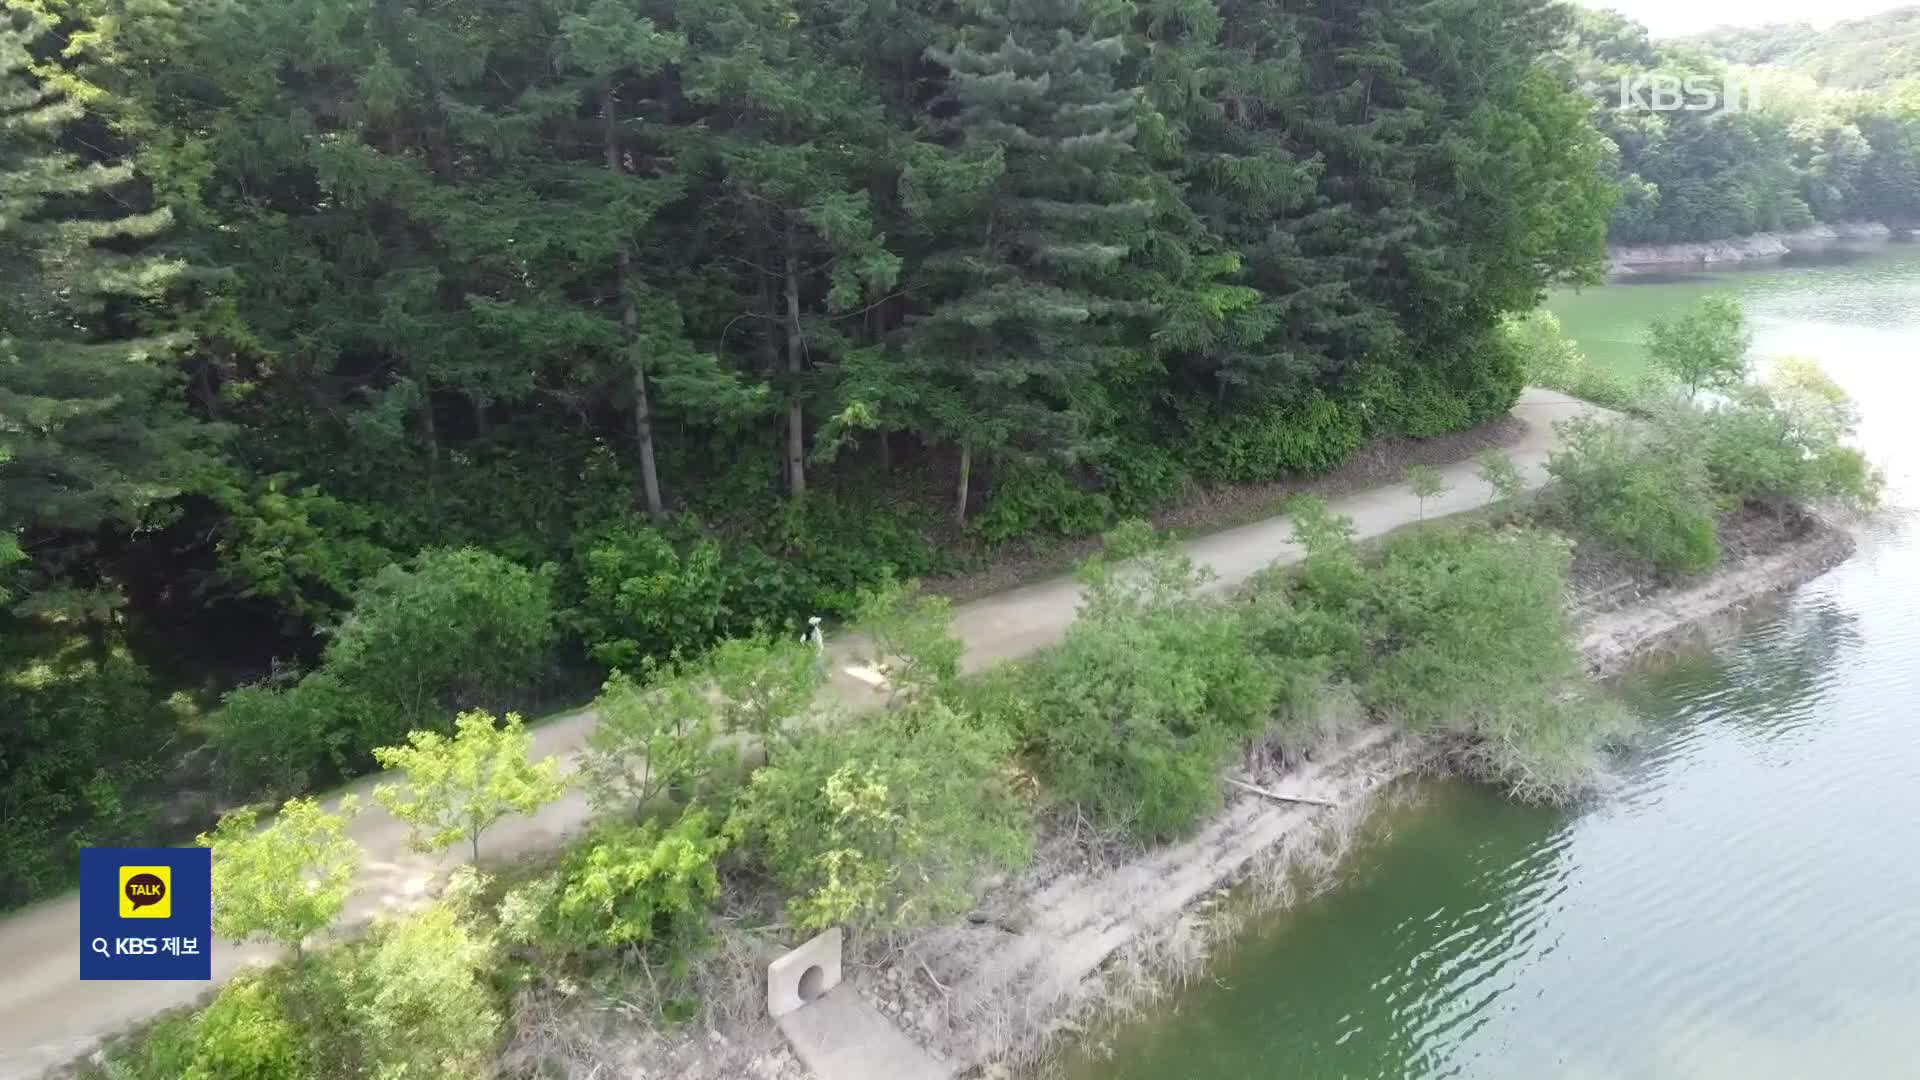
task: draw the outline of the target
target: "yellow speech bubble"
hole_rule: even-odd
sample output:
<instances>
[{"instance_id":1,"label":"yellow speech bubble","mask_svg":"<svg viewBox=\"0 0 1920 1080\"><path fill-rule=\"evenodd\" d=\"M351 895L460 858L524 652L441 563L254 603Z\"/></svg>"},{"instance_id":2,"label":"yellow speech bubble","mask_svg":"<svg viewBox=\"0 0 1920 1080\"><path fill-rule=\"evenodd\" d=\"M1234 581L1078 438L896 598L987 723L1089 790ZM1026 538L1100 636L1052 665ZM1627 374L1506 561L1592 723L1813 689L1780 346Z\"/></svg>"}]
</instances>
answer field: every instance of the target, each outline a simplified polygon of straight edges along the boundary
<instances>
[{"instance_id":1,"label":"yellow speech bubble","mask_svg":"<svg viewBox=\"0 0 1920 1080\"><path fill-rule=\"evenodd\" d=\"M122 866L119 870L119 915L124 918L152 918L165 919L171 917L171 866Z\"/></svg>"}]
</instances>

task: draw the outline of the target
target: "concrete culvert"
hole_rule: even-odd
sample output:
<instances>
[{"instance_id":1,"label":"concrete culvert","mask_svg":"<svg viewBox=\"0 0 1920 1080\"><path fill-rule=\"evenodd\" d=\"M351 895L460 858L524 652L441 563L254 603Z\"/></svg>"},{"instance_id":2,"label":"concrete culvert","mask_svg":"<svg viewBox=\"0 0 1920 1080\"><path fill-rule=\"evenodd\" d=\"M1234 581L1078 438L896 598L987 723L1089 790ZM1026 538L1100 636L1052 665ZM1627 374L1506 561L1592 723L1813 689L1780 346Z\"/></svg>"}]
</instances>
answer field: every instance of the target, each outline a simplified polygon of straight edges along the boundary
<instances>
[{"instance_id":1,"label":"concrete culvert","mask_svg":"<svg viewBox=\"0 0 1920 1080\"><path fill-rule=\"evenodd\" d=\"M825 972L820 965L812 965L804 971L799 982L798 989L800 999L804 1002L811 1002L823 996L826 991L825 982Z\"/></svg>"}]
</instances>

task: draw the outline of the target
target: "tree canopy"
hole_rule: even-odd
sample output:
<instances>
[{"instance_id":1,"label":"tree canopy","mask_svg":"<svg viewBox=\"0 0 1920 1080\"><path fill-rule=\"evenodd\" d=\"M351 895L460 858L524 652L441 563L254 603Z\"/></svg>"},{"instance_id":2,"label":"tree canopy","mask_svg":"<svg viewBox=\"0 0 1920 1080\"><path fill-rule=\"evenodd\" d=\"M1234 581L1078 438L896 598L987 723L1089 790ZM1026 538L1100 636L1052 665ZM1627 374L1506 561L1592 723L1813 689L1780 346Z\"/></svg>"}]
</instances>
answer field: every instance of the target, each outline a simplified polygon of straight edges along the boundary
<instances>
[{"instance_id":1,"label":"tree canopy","mask_svg":"<svg viewBox=\"0 0 1920 1080\"><path fill-rule=\"evenodd\" d=\"M1605 144L1559 58L1572 14L1553 0L1150 0L714 0L696 5L655 0L239 0L222 3L21 2L0 25L0 276L0 593L9 594L0 697L34 696L14 739L43 766L0 755L0 800L26 836L100 842L131 787L210 734L223 787L281 794L369 767L372 749L471 709L504 714L736 636L796 647L811 617L851 616L875 587L973 563L1001 544L1099 532L1203 482L1264 481L1335 466L1369 437L1459 430L1509 409L1522 375L1497 326L1556 282L1599 274L1611 197ZM60 702L144 695L154 706L59 724Z\"/></svg>"}]
</instances>

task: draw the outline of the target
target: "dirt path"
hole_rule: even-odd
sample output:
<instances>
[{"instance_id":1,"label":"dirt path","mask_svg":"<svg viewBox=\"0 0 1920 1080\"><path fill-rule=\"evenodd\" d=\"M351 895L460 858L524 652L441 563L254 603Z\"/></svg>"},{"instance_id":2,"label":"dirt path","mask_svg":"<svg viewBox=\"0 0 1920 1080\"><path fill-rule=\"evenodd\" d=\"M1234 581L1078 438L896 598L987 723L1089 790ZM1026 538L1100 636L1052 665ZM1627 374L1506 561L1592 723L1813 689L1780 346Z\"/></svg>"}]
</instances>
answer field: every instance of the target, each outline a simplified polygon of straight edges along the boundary
<instances>
[{"instance_id":1,"label":"dirt path","mask_svg":"<svg viewBox=\"0 0 1920 1080\"><path fill-rule=\"evenodd\" d=\"M7 967L0 979L0 1080L32 1076L87 1051L103 1037L161 1011L193 1001L209 988L199 983L81 983L78 979L78 901L66 896L0 920L0 955ZM1070 580L1058 579L982 598L956 608L953 631L966 643L965 667L972 672L1058 642L1076 615L1081 589ZM349 932L381 912L404 910L428 900L435 880L465 859L458 855L423 856L407 851L404 827L377 808L369 808L352 823L350 833L364 850L364 868L342 925ZM1231 589L1270 564L1298 559L1287 519L1278 517L1188 542L1185 550L1217 573L1214 590ZM585 798L575 791L534 817L503 822L482 840L486 862L554 848L588 820ZM1513 411L1526 430L1507 450L1532 485L1543 481L1546 456L1555 444L1551 424L1591 408L1562 394L1530 388ZM1334 512L1352 517L1361 538L1377 536L1416 522L1420 507L1404 486L1396 483L1332 500ZM1440 468L1450 492L1427 503L1426 516L1436 517L1477 509L1487 500L1472 460ZM569 756L581 746L595 719L586 711L542 725L535 733L536 754ZM825 697L857 712L878 706L880 696L837 664ZM277 954L270 947L221 945L213 951L215 984L245 965L270 961ZM345 789L366 797L372 778Z\"/></svg>"}]
</instances>

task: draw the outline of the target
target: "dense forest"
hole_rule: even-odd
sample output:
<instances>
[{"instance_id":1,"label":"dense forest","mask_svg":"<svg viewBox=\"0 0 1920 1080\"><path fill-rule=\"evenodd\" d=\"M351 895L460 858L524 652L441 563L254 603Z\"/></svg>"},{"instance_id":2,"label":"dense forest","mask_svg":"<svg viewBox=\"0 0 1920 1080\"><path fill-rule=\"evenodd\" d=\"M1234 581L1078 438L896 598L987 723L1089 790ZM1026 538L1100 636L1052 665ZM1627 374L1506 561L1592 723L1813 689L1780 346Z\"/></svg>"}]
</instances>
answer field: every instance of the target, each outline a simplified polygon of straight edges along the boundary
<instances>
[{"instance_id":1,"label":"dense forest","mask_svg":"<svg viewBox=\"0 0 1920 1080\"><path fill-rule=\"evenodd\" d=\"M1889 86L1920 74L1920 8L1905 7L1817 29L1808 22L1784 23L1745 27L1724 27L1680 39L1680 43L1736 64L1774 66L1792 69L1824 85L1844 89L1869 89Z\"/></svg>"},{"instance_id":2,"label":"dense forest","mask_svg":"<svg viewBox=\"0 0 1920 1080\"><path fill-rule=\"evenodd\" d=\"M1610 172L1622 191L1609 231L1615 243L1669 243L1721 239L1765 231L1801 229L1822 222L1874 221L1904 230L1920 223L1920 83L1909 82L1901 41L1913 33L1915 11L1908 10L1836 27L1823 35L1795 26L1735 29L1669 42L1651 40L1645 28L1611 11L1582 11L1565 55L1595 102L1594 121L1614 147ZM1654 108L1646 92L1656 79L1678 88L1687 78L1720 94L1712 109Z\"/></svg>"},{"instance_id":3,"label":"dense forest","mask_svg":"<svg viewBox=\"0 0 1920 1080\"><path fill-rule=\"evenodd\" d=\"M1499 320L1535 305L1548 284L1598 273L1613 196L1601 138L1562 55L1574 13L1543 0L698 0L378 0L14 0L0 29L0 554L8 611L0 625L0 850L13 902L63 883L74 846L153 834L151 787L197 784L222 800L297 790L371 767L371 750L469 709L558 702L604 675L757 628L796 635L809 614L842 614L876 581L948 570L1005 543L1091 532L1209 485L1329 469L1371 436L1461 430L1509 408L1522 376Z\"/></svg>"}]
</instances>

